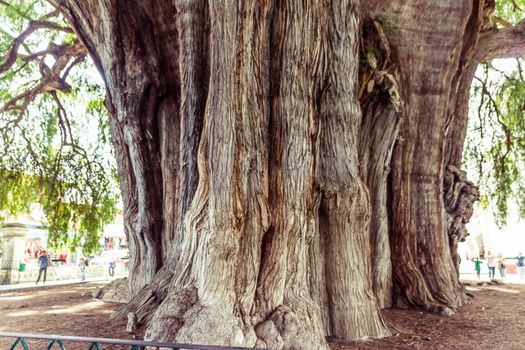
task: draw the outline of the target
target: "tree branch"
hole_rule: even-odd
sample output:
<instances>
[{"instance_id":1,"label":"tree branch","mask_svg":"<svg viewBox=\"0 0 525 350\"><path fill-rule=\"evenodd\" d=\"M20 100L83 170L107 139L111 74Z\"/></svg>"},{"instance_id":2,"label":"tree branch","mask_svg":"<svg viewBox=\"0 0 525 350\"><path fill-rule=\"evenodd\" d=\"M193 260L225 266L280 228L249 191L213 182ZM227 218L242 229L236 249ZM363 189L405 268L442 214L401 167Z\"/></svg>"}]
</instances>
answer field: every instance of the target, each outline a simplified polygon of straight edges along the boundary
<instances>
[{"instance_id":1,"label":"tree branch","mask_svg":"<svg viewBox=\"0 0 525 350\"><path fill-rule=\"evenodd\" d=\"M12 42L10 51L9 51L5 60L0 66L0 73L7 71L16 61L18 53L19 48L27 37L37 30L42 29L50 29L64 31L70 33L74 33L70 28L64 27L52 22L46 21L31 21L27 29L23 32L16 38Z\"/></svg>"},{"instance_id":2,"label":"tree branch","mask_svg":"<svg viewBox=\"0 0 525 350\"><path fill-rule=\"evenodd\" d=\"M508 58L525 57L525 20L523 20L514 26L502 29L497 29L481 34L478 43L475 54L475 58L477 62L482 62L498 58Z\"/></svg>"}]
</instances>

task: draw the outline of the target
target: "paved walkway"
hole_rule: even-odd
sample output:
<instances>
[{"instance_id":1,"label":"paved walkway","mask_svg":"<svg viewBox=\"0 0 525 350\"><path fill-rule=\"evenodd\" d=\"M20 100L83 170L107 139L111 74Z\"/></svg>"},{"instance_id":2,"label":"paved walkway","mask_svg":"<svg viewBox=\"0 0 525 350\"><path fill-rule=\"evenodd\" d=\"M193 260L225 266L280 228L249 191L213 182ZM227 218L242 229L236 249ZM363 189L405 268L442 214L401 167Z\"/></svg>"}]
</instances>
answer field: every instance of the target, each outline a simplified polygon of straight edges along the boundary
<instances>
[{"instance_id":1,"label":"paved walkway","mask_svg":"<svg viewBox=\"0 0 525 350\"><path fill-rule=\"evenodd\" d=\"M43 282L39 282L38 286L35 282L6 285L0 285L0 293L12 291L17 291L47 287L61 285L75 284L89 282L106 281L110 281L116 278L120 278L125 276L116 276L112 277L108 276L103 276L99 277L86 278L85 282L80 279L60 280Z\"/></svg>"},{"instance_id":2,"label":"paved walkway","mask_svg":"<svg viewBox=\"0 0 525 350\"><path fill-rule=\"evenodd\" d=\"M495 280L497 280L502 281L506 283L517 284L525 284L525 279L520 279L518 275L516 274L507 274L505 278L501 278L498 271L496 273ZM487 282L490 281L489 276L488 278L488 273L481 273L481 275L479 280L477 279L477 275L474 273L461 273L460 276L460 280L471 281L483 281Z\"/></svg>"}]
</instances>

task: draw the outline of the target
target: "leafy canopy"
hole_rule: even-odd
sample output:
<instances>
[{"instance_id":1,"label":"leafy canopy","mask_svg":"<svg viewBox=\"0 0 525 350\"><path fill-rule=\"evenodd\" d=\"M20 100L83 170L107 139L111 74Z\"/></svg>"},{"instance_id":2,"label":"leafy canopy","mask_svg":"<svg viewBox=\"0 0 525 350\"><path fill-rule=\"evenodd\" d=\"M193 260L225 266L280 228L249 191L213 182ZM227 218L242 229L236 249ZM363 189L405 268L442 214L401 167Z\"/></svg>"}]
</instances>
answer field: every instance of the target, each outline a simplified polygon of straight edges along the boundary
<instances>
[{"instance_id":1,"label":"leafy canopy","mask_svg":"<svg viewBox=\"0 0 525 350\"><path fill-rule=\"evenodd\" d=\"M525 174L525 75L523 71L525 63L522 59L506 59L483 63L478 68L471 90L469 122L464 151L464 165L473 179L479 186L482 194L480 200L482 206L493 210L498 226L505 225L510 210L517 208L520 217L525 218L525 177L521 174ZM494 11L492 15L493 25L497 28L509 27L517 24L525 19L525 0L500 0L495 2Z\"/></svg>"},{"instance_id":2,"label":"leafy canopy","mask_svg":"<svg viewBox=\"0 0 525 350\"><path fill-rule=\"evenodd\" d=\"M29 211L30 203L40 203L46 217L46 227L49 233L48 240L52 247L68 246L73 249L80 247L87 252L97 251L101 230L114 218L119 200L117 172L109 138L108 114L103 104L105 92L101 81L88 58L85 49L57 11L45 2L16 0L7 2L0 0L0 209L12 215Z\"/></svg>"}]
</instances>

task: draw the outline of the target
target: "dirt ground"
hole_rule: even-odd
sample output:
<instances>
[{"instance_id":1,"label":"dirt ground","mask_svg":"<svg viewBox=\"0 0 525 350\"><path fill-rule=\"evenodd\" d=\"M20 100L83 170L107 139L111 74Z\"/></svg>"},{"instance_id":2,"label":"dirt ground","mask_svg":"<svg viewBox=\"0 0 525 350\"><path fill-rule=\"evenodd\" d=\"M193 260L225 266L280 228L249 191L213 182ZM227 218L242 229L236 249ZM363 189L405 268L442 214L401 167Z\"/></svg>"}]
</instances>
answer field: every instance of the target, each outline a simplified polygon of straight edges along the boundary
<instances>
[{"instance_id":1,"label":"dirt ground","mask_svg":"<svg viewBox=\"0 0 525 350\"><path fill-rule=\"evenodd\" d=\"M343 343L331 342L332 350L361 349L490 349L525 349L525 285L499 285L497 286L479 286L467 287L473 295L472 303L460 309L454 316L446 317L413 310L385 310L384 314L390 324L395 324L397 329L393 336L385 339ZM102 283L84 283L74 285L38 288L33 290L0 294L0 331L54 334L129 339L130 335L125 330L126 324L125 320L109 321L109 315L118 308L119 304L106 303L92 298L92 291ZM14 340L0 339L0 349L9 349ZM44 349L48 344L34 342L29 342L29 349ZM73 343L66 343L67 350L86 349L86 345L81 346ZM104 349L130 349L125 347L105 346Z\"/></svg>"}]
</instances>

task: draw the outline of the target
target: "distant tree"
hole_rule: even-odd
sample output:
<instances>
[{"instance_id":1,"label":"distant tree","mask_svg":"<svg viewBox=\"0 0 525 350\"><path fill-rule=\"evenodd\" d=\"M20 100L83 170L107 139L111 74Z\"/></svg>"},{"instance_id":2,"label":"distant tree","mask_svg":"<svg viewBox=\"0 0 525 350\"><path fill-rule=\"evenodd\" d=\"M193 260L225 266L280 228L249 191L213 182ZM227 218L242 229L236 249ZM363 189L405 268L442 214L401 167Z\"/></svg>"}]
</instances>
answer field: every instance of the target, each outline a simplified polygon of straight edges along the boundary
<instances>
[{"instance_id":1,"label":"distant tree","mask_svg":"<svg viewBox=\"0 0 525 350\"><path fill-rule=\"evenodd\" d=\"M329 0L318 2L295 1L109 0L49 0L63 14L88 51L105 81L107 106L123 196L126 232L130 242L130 283L133 301L117 315L133 311L141 322L148 323L146 338L265 347L272 349L327 349L326 335L348 340L390 335L379 308L408 305L448 315L469 300L459 282L457 244L466 235L465 226L479 191L460 169L467 122L469 89L478 64L497 57L522 56L525 21L506 28L496 25L493 1L473 0L375 0L363 1Z\"/></svg>"},{"instance_id":2,"label":"distant tree","mask_svg":"<svg viewBox=\"0 0 525 350\"><path fill-rule=\"evenodd\" d=\"M104 226L113 219L119 195L114 161L109 144L107 112L103 105L104 87L91 81L85 75L93 64L85 61L87 52L57 11L45 3L14 1L8 4L0 2L0 50L5 54L0 60L0 167L0 210L7 210L12 214L29 211L29 204L37 202L41 204L46 215L46 224L49 235L49 243L53 246L67 245L73 249L81 245L85 251L98 250L100 233Z\"/></svg>"}]
</instances>

